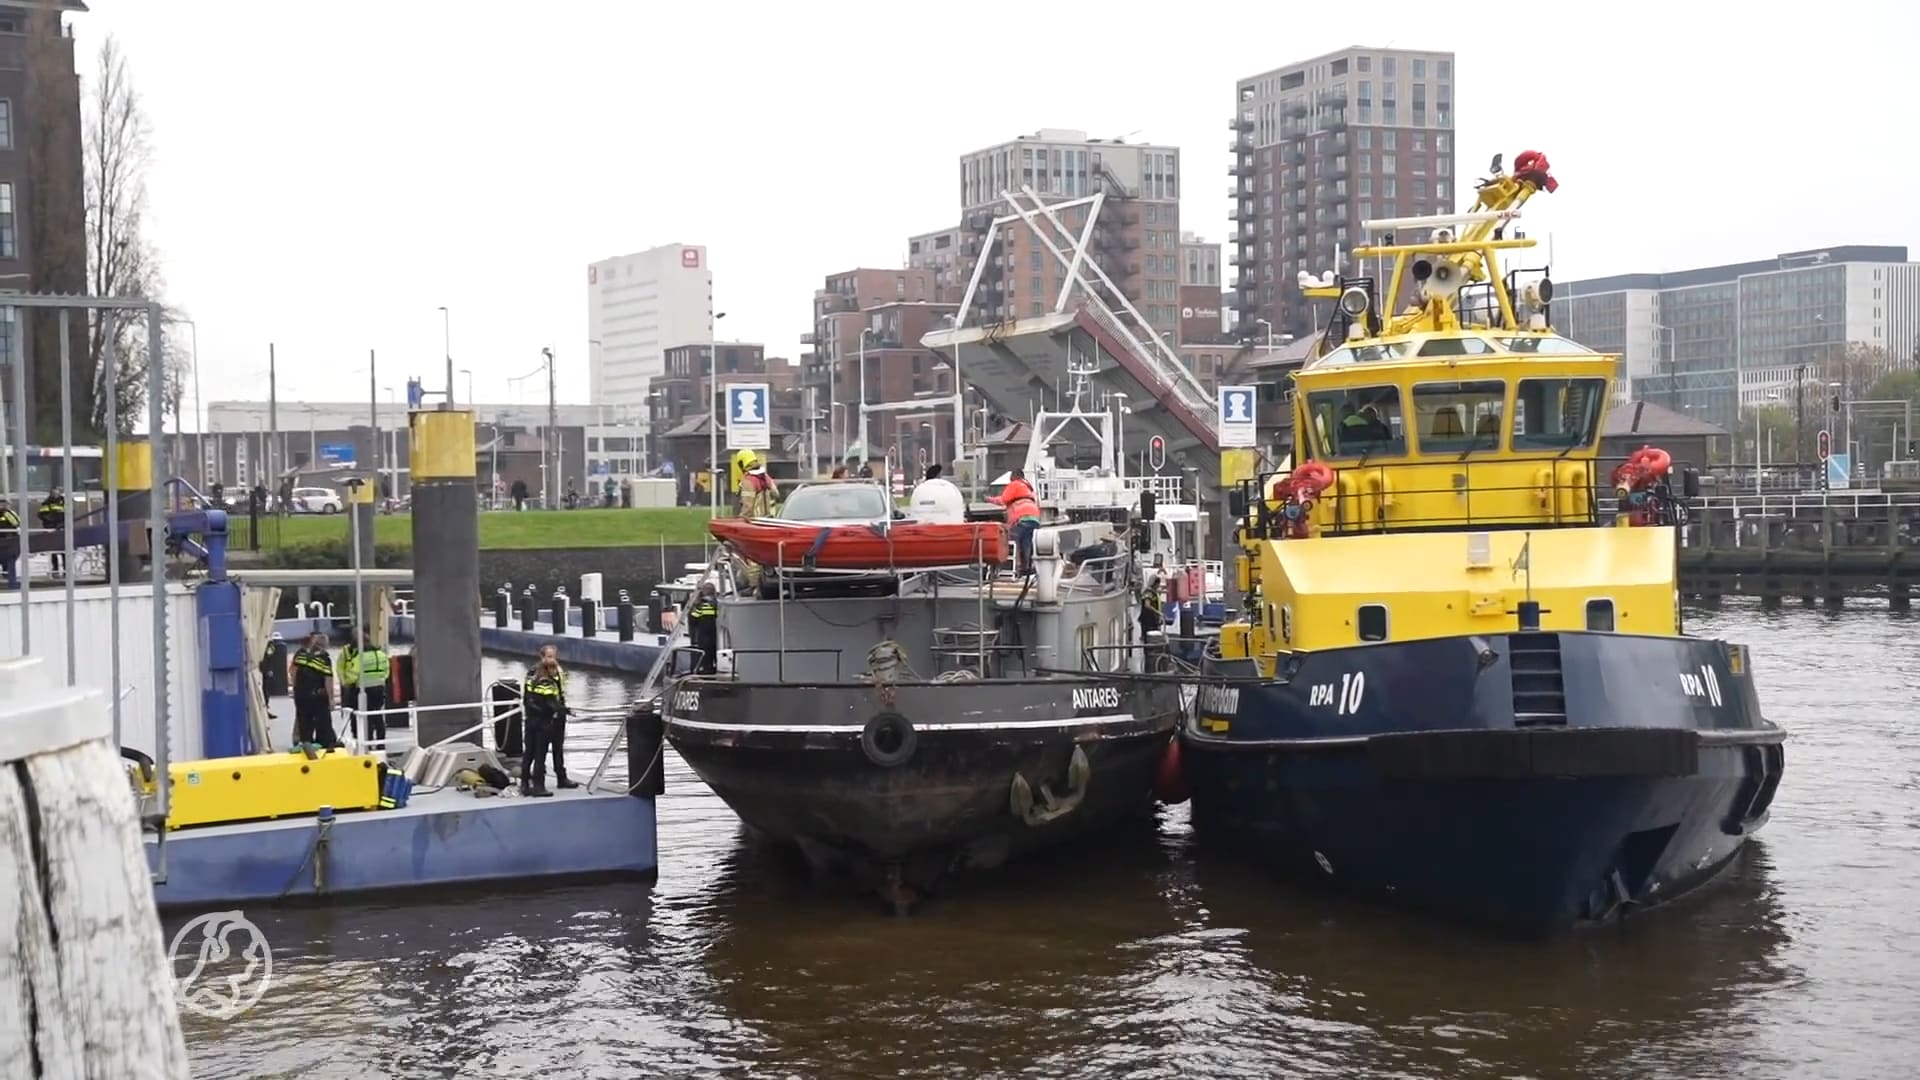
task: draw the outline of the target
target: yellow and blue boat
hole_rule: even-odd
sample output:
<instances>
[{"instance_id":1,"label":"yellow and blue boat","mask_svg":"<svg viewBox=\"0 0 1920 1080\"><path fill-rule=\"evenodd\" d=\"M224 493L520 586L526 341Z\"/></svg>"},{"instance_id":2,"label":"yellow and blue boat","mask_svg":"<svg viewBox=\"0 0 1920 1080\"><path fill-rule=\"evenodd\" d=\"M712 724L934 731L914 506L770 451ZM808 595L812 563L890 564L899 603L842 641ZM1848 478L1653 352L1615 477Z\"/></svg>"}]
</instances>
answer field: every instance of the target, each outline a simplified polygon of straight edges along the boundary
<instances>
[{"instance_id":1,"label":"yellow and blue boat","mask_svg":"<svg viewBox=\"0 0 1920 1080\"><path fill-rule=\"evenodd\" d=\"M1505 233L1531 195L1557 187L1544 156L1528 151L1481 183L1469 213L1367 223L1378 242L1352 253L1356 266L1390 268L1387 280L1332 275L1303 285L1335 308L1315 356L1293 376L1294 445L1280 472L1243 482L1229 497L1238 528L1242 620L1226 625L1178 744L1197 835L1247 849L1310 878L1480 920L1547 930L1613 918L1669 900L1714 877L1764 822L1782 774L1784 732L1764 719L1744 646L1685 635L1677 585L1677 546L1698 475L1649 446L1623 461L1602 461L1599 445L1617 362L1552 330L1552 281L1544 271L1502 271L1500 254L1534 243Z\"/></svg>"}]
</instances>

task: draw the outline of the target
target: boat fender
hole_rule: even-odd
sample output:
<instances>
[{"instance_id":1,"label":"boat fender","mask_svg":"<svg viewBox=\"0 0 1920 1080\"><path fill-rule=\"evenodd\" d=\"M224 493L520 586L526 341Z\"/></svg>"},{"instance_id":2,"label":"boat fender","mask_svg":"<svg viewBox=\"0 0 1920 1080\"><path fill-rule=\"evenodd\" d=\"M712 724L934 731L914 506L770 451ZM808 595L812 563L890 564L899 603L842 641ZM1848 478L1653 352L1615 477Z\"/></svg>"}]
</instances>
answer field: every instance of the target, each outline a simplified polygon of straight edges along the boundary
<instances>
[{"instance_id":1,"label":"boat fender","mask_svg":"<svg viewBox=\"0 0 1920 1080\"><path fill-rule=\"evenodd\" d=\"M905 716L892 712L881 712L872 717L865 726L861 735L861 748L871 763L882 768L892 768L903 764L912 758L917 747L917 732Z\"/></svg>"},{"instance_id":2,"label":"boat fender","mask_svg":"<svg viewBox=\"0 0 1920 1080\"><path fill-rule=\"evenodd\" d=\"M1155 794L1162 803L1177 805L1186 802L1190 795L1184 776L1178 739L1168 742L1156 772L1154 783Z\"/></svg>"}]
</instances>

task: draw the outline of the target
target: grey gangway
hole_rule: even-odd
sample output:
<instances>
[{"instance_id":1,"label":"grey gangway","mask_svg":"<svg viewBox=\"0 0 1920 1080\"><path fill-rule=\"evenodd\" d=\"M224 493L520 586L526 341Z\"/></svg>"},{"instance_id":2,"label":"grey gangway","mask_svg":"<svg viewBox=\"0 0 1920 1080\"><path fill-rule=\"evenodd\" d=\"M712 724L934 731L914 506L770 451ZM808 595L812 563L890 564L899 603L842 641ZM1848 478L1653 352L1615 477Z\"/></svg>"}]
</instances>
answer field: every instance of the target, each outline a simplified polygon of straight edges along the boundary
<instances>
[{"instance_id":1,"label":"grey gangway","mask_svg":"<svg viewBox=\"0 0 1920 1080\"><path fill-rule=\"evenodd\" d=\"M9 929L0 954L0 1077L184 1079L190 1075L178 1011L179 989L162 939L134 795L113 737L108 695L101 689L51 685L37 656L0 660L0 923Z\"/></svg>"},{"instance_id":2,"label":"grey gangway","mask_svg":"<svg viewBox=\"0 0 1920 1080\"><path fill-rule=\"evenodd\" d=\"M1098 262L1137 257L1101 219L1108 192L1048 204L1028 186L1001 195L1014 213L992 219L953 327L924 335L922 345L951 355L958 381L972 387L1005 416L1026 416L1035 402L1057 397L1082 369L1093 368L1092 390L1096 400L1124 394L1132 413L1126 423L1121 458L1134 458L1156 434L1165 441L1167 461L1178 471L1193 469L1203 492L1218 489L1221 472L1217 408L1212 396L1157 334ZM1051 311L1037 316L997 321L973 309L984 293L994 293L1008 272L996 264L996 241L1002 230L1023 224L1064 270L1063 284ZM1076 232L1060 213L1085 205L1086 221Z\"/></svg>"}]
</instances>

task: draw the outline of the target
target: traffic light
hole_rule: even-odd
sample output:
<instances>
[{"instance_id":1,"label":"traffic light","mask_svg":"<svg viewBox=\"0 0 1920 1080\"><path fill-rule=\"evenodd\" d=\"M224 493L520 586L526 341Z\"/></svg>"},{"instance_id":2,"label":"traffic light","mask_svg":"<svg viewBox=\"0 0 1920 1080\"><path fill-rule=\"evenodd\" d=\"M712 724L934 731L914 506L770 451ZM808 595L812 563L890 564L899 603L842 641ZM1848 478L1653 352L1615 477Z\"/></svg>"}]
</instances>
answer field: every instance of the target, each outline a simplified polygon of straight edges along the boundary
<instances>
[{"instance_id":1,"label":"traffic light","mask_svg":"<svg viewBox=\"0 0 1920 1080\"><path fill-rule=\"evenodd\" d=\"M1164 467L1165 461L1165 442L1161 436L1155 435L1150 438L1148 459L1151 467L1157 471Z\"/></svg>"},{"instance_id":2,"label":"traffic light","mask_svg":"<svg viewBox=\"0 0 1920 1080\"><path fill-rule=\"evenodd\" d=\"M1839 412L1841 405L1840 396L1836 394L1831 397L1830 407L1831 411Z\"/></svg>"},{"instance_id":3,"label":"traffic light","mask_svg":"<svg viewBox=\"0 0 1920 1080\"><path fill-rule=\"evenodd\" d=\"M1920 457L1920 441L1914 441L1910 440L1907 444L1907 454L1909 458Z\"/></svg>"},{"instance_id":4,"label":"traffic light","mask_svg":"<svg viewBox=\"0 0 1920 1080\"><path fill-rule=\"evenodd\" d=\"M1817 456L1823 462L1829 459L1831 447L1831 433L1826 430L1820 430L1817 434Z\"/></svg>"}]
</instances>

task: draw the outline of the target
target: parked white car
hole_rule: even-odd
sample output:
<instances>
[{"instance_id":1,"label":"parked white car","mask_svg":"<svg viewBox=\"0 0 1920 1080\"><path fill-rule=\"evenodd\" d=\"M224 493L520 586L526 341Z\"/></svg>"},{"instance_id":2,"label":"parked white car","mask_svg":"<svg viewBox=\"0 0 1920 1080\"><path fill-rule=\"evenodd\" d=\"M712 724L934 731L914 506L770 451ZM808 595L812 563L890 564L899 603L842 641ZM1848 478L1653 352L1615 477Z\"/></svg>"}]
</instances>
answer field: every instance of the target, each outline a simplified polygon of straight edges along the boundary
<instances>
[{"instance_id":1,"label":"parked white car","mask_svg":"<svg viewBox=\"0 0 1920 1080\"><path fill-rule=\"evenodd\" d=\"M338 493L330 489L306 487L293 489L291 509L292 513L319 514L335 514L343 511L343 502Z\"/></svg>"}]
</instances>

